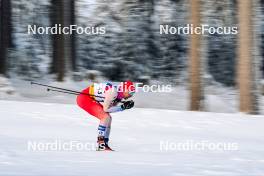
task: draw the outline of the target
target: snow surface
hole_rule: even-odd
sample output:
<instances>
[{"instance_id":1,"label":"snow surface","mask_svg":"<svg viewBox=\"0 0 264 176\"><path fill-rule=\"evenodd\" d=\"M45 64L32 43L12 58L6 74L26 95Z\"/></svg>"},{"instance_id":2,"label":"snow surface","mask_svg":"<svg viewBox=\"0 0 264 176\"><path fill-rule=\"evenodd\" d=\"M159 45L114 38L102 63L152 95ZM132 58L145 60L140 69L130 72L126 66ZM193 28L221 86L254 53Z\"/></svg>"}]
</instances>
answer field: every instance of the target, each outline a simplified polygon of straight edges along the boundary
<instances>
[{"instance_id":1,"label":"snow surface","mask_svg":"<svg viewBox=\"0 0 264 176\"><path fill-rule=\"evenodd\" d=\"M131 110L113 114L113 123L111 137L111 146L117 151L113 152L98 152L94 150L50 151L33 151L28 149L28 141L45 142L52 142L56 140L67 141L77 141L93 143L96 141L98 121L76 106L71 104L60 104L14 101L7 101L1 100L0 105L0 176L32 175L37 176L43 175L72 176L108 175L113 176L117 175L128 176L142 175L191 176L248 176L260 176L264 174L264 120L263 116L253 116L241 114L229 114L180 111L136 108ZM160 146L160 141L183 142L189 140L197 142L205 140L214 143L237 143L238 150L229 151L213 150L190 150L186 151L178 150L161 151Z\"/></svg>"}]
</instances>

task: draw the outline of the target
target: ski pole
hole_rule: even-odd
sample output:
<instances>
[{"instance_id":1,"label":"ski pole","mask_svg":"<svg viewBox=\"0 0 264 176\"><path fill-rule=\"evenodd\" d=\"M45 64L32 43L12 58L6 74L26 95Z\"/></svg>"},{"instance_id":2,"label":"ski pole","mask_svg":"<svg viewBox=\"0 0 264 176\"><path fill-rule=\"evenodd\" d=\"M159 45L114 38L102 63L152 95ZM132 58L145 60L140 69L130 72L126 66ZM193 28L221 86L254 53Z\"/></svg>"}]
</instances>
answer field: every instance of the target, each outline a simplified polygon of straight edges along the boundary
<instances>
[{"instance_id":1,"label":"ski pole","mask_svg":"<svg viewBox=\"0 0 264 176\"><path fill-rule=\"evenodd\" d=\"M75 95L80 95L80 94L89 96L100 97L98 98L103 98L105 97L94 96L96 95L91 95L86 93L80 92L79 93L67 91L58 90L49 88L47 88L47 91L50 91L63 93Z\"/></svg>"},{"instance_id":2,"label":"ski pole","mask_svg":"<svg viewBox=\"0 0 264 176\"><path fill-rule=\"evenodd\" d=\"M89 94L73 90L61 88L59 87L51 86L35 82L31 82L31 85L33 85L33 84L45 87L49 87L47 89L47 91L52 91L57 92L70 94L74 95L78 95L80 94L89 96L94 97L96 97L104 99L105 97L94 95ZM126 101L121 101L119 102L123 103Z\"/></svg>"},{"instance_id":3,"label":"ski pole","mask_svg":"<svg viewBox=\"0 0 264 176\"><path fill-rule=\"evenodd\" d=\"M94 95L93 95L77 91L63 88L52 86L47 85L35 82L31 82L31 85L33 85L33 84L45 87L48 87L47 91L54 91L64 93L72 94L77 95L81 94L94 97L103 98L105 98L100 96Z\"/></svg>"},{"instance_id":4,"label":"ski pole","mask_svg":"<svg viewBox=\"0 0 264 176\"><path fill-rule=\"evenodd\" d=\"M52 88L47 88L47 91L51 91L63 93L75 95L79 95L80 94L90 96L98 97L100 96L96 96L88 94L81 92L78 94L73 92L69 92L60 90L50 89ZM125 101L117 101L121 103L127 102ZM104 99L104 97L99 97L102 98Z\"/></svg>"},{"instance_id":5,"label":"ski pole","mask_svg":"<svg viewBox=\"0 0 264 176\"><path fill-rule=\"evenodd\" d=\"M78 94L73 92L68 92L60 90L58 90L47 88L47 91L50 91L63 93L75 95L80 95ZM81 93L79 94L84 94L85 93ZM86 93L85 95L87 95ZM90 96L90 95L89 94L89 96Z\"/></svg>"},{"instance_id":6,"label":"ski pole","mask_svg":"<svg viewBox=\"0 0 264 176\"><path fill-rule=\"evenodd\" d=\"M54 88L52 89L57 89L70 92L73 92L77 94L80 94L81 92L73 90L61 88L59 87L51 86L39 83L35 82L31 82L31 85L35 85L33 84L45 87Z\"/></svg>"}]
</instances>

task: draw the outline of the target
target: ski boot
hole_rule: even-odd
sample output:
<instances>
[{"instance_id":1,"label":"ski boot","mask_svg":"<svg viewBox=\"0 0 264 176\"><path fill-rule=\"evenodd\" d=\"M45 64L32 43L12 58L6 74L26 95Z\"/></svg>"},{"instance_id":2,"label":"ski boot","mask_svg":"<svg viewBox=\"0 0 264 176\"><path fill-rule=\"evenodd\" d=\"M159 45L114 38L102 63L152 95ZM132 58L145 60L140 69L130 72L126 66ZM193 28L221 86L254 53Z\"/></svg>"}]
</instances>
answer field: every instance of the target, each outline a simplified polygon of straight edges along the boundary
<instances>
[{"instance_id":1,"label":"ski boot","mask_svg":"<svg viewBox=\"0 0 264 176\"><path fill-rule=\"evenodd\" d=\"M108 143L109 139L107 138L102 137L98 137L97 145L98 143L97 151L115 151L111 149L108 145Z\"/></svg>"}]
</instances>

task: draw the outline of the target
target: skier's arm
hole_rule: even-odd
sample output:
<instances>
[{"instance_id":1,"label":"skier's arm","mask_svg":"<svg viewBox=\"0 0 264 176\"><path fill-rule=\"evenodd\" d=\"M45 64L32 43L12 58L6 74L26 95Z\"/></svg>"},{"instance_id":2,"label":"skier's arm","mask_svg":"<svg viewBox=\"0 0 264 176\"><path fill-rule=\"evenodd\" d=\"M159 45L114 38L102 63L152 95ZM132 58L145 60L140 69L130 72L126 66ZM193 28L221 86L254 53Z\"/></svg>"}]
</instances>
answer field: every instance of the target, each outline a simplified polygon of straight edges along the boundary
<instances>
[{"instance_id":1,"label":"skier's arm","mask_svg":"<svg viewBox=\"0 0 264 176\"><path fill-rule=\"evenodd\" d=\"M115 92L111 89L109 89L105 94L105 99L103 103L103 109L105 112L112 113L116 112L123 111L123 108L120 106L112 106L112 103L115 98L116 98L117 94L117 92Z\"/></svg>"},{"instance_id":2,"label":"skier's arm","mask_svg":"<svg viewBox=\"0 0 264 176\"><path fill-rule=\"evenodd\" d=\"M122 111L126 109L132 109L130 108L134 107L134 102L135 101L132 100L124 102L121 106L113 106L109 108L108 109L106 112L110 112L109 113Z\"/></svg>"}]
</instances>

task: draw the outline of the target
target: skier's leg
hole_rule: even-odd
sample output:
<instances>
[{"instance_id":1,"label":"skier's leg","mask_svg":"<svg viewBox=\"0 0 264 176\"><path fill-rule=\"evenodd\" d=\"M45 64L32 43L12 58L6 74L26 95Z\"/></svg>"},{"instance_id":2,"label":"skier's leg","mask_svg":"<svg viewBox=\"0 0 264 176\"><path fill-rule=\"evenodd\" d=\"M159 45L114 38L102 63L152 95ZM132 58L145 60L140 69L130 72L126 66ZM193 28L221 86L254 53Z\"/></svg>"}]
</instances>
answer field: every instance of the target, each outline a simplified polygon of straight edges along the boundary
<instances>
[{"instance_id":1,"label":"skier's leg","mask_svg":"<svg viewBox=\"0 0 264 176\"><path fill-rule=\"evenodd\" d=\"M108 143L111 129L112 117L109 115L108 117L101 119L99 126L99 128L101 128L105 130L103 133L104 133L105 142ZM99 134L100 136L100 131Z\"/></svg>"},{"instance_id":2,"label":"skier's leg","mask_svg":"<svg viewBox=\"0 0 264 176\"><path fill-rule=\"evenodd\" d=\"M108 116L106 117L101 119L99 124L98 131L98 137L102 137L105 138L107 126L108 126L110 120L110 116Z\"/></svg>"},{"instance_id":3,"label":"skier's leg","mask_svg":"<svg viewBox=\"0 0 264 176\"><path fill-rule=\"evenodd\" d=\"M112 119L109 113L108 113L103 110L103 106L99 103L95 101L91 98L86 96L85 98L83 95L79 95L77 99L77 102L80 107L90 114L94 116L100 120L99 126L98 129L98 149L101 150L112 150L108 145L109 137L110 133L111 123Z\"/></svg>"},{"instance_id":4,"label":"skier's leg","mask_svg":"<svg viewBox=\"0 0 264 176\"><path fill-rule=\"evenodd\" d=\"M77 104L83 109L87 112L100 120L105 118L109 116L110 116L109 113L103 111L103 108L101 104L95 101L95 100L88 96L84 95L79 95L77 98Z\"/></svg>"},{"instance_id":5,"label":"skier's leg","mask_svg":"<svg viewBox=\"0 0 264 176\"><path fill-rule=\"evenodd\" d=\"M99 124L98 131L98 150L112 150L109 146L109 144L108 146L110 132L112 119L110 115L106 117L101 119Z\"/></svg>"}]
</instances>

